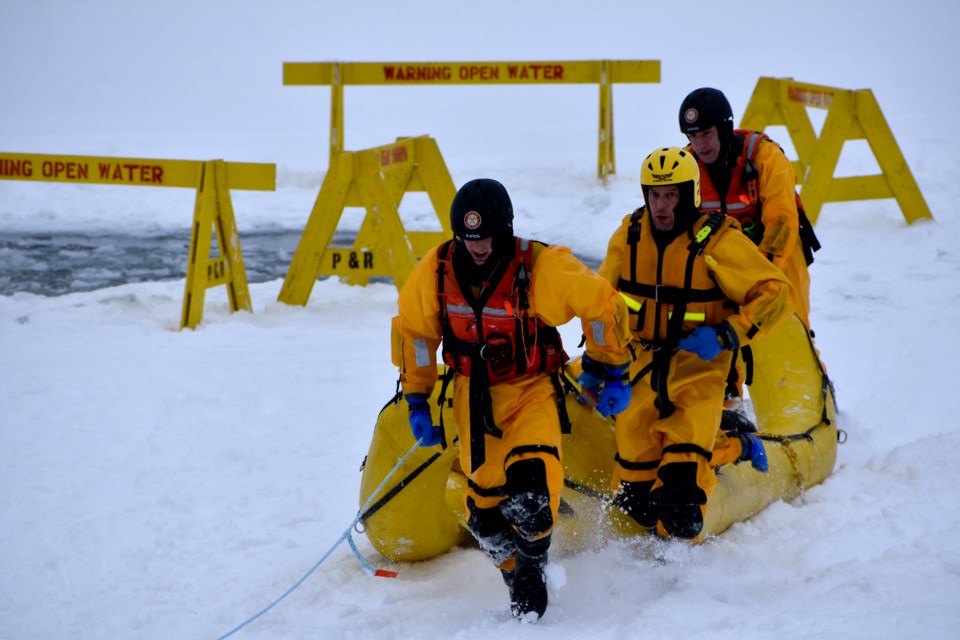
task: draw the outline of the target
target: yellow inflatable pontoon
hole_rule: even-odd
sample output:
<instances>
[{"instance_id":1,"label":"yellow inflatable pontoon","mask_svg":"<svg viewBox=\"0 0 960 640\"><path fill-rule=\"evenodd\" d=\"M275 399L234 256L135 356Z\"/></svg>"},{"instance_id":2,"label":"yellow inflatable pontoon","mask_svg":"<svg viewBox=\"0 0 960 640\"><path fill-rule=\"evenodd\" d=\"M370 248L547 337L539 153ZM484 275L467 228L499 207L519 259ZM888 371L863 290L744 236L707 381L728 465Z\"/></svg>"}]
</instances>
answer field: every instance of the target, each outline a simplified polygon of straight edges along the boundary
<instances>
[{"instance_id":1,"label":"yellow inflatable pontoon","mask_svg":"<svg viewBox=\"0 0 960 640\"><path fill-rule=\"evenodd\" d=\"M792 499L830 475L835 465L838 434L834 393L803 323L794 316L752 347L754 367L750 393L760 437L765 441L770 468L768 473L759 473L747 463L721 465L716 470L719 482L710 497L703 535L718 535L733 524L749 518L776 501ZM390 560L407 562L433 558L470 541L462 495L466 480L459 468L455 418L448 402L442 411L447 447L418 448L399 468L360 520L375 550ZM634 522L609 506L615 447L612 424L568 394L566 403L573 430L563 440L565 483L552 549L558 553L596 546L613 536L645 534ZM406 403L396 397L380 413L363 469L359 501L362 506L414 443L408 421ZM436 403L438 384L431 402L435 424L439 423L441 413ZM568 366L574 375L579 372L579 359Z\"/></svg>"}]
</instances>

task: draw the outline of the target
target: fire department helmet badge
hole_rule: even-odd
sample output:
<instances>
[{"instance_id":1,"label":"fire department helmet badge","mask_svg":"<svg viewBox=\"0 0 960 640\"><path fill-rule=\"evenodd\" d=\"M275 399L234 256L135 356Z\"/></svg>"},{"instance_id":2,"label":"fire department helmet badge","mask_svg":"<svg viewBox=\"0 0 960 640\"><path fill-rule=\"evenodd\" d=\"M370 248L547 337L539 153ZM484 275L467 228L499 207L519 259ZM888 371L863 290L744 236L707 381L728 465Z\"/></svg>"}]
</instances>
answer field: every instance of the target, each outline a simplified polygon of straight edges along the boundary
<instances>
[{"instance_id":1,"label":"fire department helmet badge","mask_svg":"<svg viewBox=\"0 0 960 640\"><path fill-rule=\"evenodd\" d=\"M464 217L464 225L467 229L474 230L480 227L482 223L482 219L479 213L476 211L471 210L466 213Z\"/></svg>"}]
</instances>

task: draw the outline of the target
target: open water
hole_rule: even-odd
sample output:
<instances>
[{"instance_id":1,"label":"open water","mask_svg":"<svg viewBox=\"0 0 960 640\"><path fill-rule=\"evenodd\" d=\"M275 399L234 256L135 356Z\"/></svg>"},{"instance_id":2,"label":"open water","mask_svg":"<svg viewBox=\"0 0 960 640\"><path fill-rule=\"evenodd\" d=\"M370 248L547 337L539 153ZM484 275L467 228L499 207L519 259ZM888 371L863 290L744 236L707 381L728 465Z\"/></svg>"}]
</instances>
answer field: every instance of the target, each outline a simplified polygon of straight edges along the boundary
<instances>
[{"instance_id":1,"label":"open water","mask_svg":"<svg viewBox=\"0 0 960 640\"><path fill-rule=\"evenodd\" d=\"M120 234L87 235L66 233L14 233L0 232L0 296L21 292L52 296L73 292L89 291L129 283L182 279L186 277L191 230L187 228L181 232L155 236L135 236ZM241 234L241 249L248 283L269 281L285 277L301 236L300 230ZM343 238L335 238L334 245L347 239Z\"/></svg>"},{"instance_id":2,"label":"open water","mask_svg":"<svg viewBox=\"0 0 960 640\"><path fill-rule=\"evenodd\" d=\"M93 290L130 283L185 279L190 241L190 229L164 235L138 236L121 234L37 233L18 233L0 232L0 296L21 292L50 296ZM249 284L285 278L303 231L248 232L239 235L244 266ZM351 247L355 237L354 232L337 232L331 246ZM598 268L599 260L577 256L592 269ZM210 255L217 255L215 242Z\"/></svg>"}]
</instances>

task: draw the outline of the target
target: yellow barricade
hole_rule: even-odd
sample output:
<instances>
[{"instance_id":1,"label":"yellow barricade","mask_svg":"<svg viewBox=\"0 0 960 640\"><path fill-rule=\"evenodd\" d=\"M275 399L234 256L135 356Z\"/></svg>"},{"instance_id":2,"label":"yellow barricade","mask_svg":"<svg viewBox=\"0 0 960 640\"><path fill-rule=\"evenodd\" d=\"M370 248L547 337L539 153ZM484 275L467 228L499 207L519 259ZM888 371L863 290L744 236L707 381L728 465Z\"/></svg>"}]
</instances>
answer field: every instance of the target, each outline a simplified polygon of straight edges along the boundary
<instances>
[{"instance_id":1,"label":"yellow barricade","mask_svg":"<svg viewBox=\"0 0 960 640\"><path fill-rule=\"evenodd\" d=\"M187 270L181 327L195 328L201 320L206 289L220 284L227 287L231 311L252 310L240 245L229 189L260 190L275 191L275 164L228 163L221 160L201 161L0 153L0 179L143 186L197 188ZM214 234L220 251L217 256L210 256Z\"/></svg>"},{"instance_id":2,"label":"yellow barricade","mask_svg":"<svg viewBox=\"0 0 960 640\"><path fill-rule=\"evenodd\" d=\"M279 301L289 304L305 305L319 274L337 276L351 284L366 285L373 276L390 276L399 290L419 260L427 250L452 236L448 214L456 189L435 141L427 135L414 138L400 138L396 143L356 152L343 152L333 158L278 297ZM406 231L399 215L399 205L405 192L426 192L436 213L442 231ZM344 248L330 246L344 207L361 207L367 210L353 246Z\"/></svg>"},{"instance_id":3,"label":"yellow barricade","mask_svg":"<svg viewBox=\"0 0 960 640\"><path fill-rule=\"evenodd\" d=\"M330 162L344 150L343 125L343 87L347 85L407 85L420 84L443 85L484 84L565 84L586 83L599 84L598 177L605 182L608 175L615 173L615 160L612 85L616 83L660 83L660 60L600 60L592 61L507 62L438 62L426 63L392 62L341 63L337 62L283 63L283 85L328 85L332 87L331 104Z\"/></svg>"},{"instance_id":4,"label":"yellow barricade","mask_svg":"<svg viewBox=\"0 0 960 640\"><path fill-rule=\"evenodd\" d=\"M798 82L790 78L764 78L759 79L741 121L741 128L761 131L772 125L786 125L799 158L794 165L807 217L815 223L823 203L866 199L895 198L908 223L933 217L872 92L868 89L846 90ZM845 140L867 139L882 173L868 176L833 177ZM818 139L807 112L807 107L828 110Z\"/></svg>"}]
</instances>

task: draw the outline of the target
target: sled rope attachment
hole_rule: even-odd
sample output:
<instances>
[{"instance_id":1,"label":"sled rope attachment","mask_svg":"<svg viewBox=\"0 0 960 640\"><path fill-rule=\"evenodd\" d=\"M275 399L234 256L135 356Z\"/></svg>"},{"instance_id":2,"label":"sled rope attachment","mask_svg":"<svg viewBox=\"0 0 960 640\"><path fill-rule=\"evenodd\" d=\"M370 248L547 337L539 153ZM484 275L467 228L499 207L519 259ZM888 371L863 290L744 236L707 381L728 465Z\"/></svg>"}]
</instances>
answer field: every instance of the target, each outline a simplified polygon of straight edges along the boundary
<instances>
[{"instance_id":1,"label":"sled rope attachment","mask_svg":"<svg viewBox=\"0 0 960 640\"><path fill-rule=\"evenodd\" d=\"M371 504L387 483L401 467L406 460L420 447L422 439L418 439L409 450L401 457L393 468L370 495L365 504L361 507L356 516L344 532L324 555L299 579L281 595L261 610L223 635L219 636L216 640L224 640L250 624L268 612L282 601L298 588L315 572L340 544L347 540L365 573L383 577L396 577L397 573L377 569L364 559L357 548L352 538L351 533L354 527Z\"/></svg>"}]
</instances>

